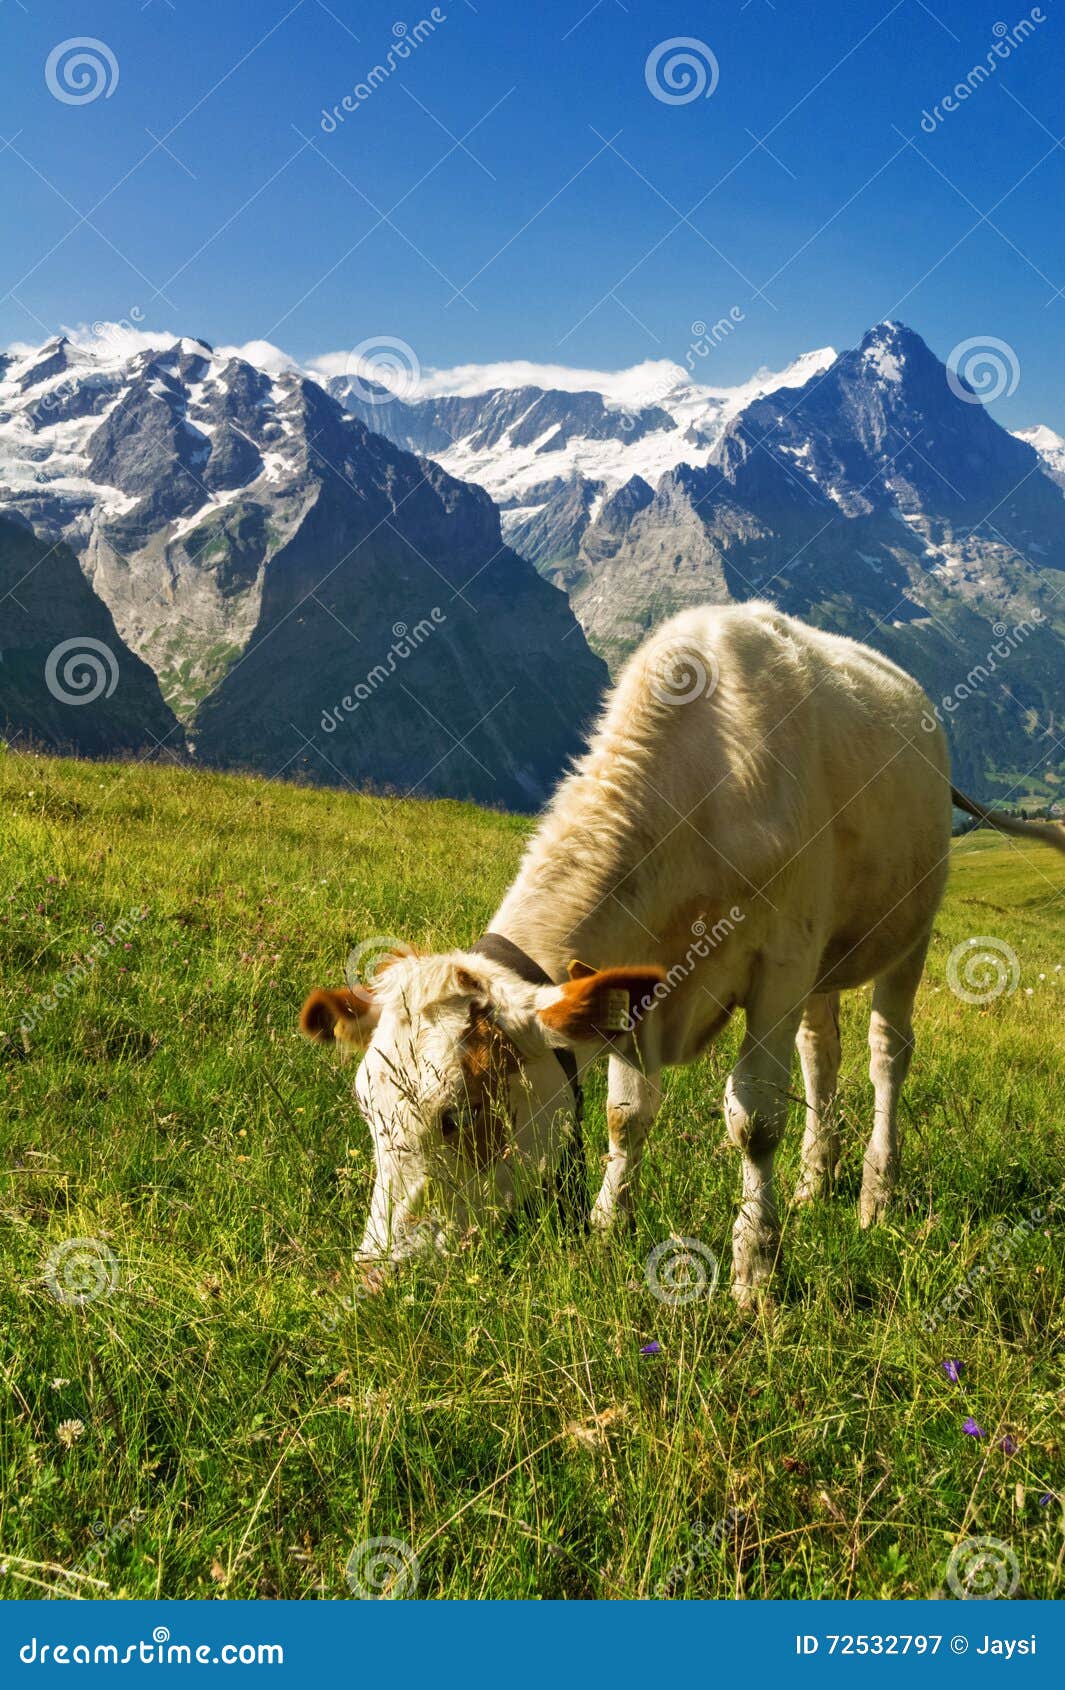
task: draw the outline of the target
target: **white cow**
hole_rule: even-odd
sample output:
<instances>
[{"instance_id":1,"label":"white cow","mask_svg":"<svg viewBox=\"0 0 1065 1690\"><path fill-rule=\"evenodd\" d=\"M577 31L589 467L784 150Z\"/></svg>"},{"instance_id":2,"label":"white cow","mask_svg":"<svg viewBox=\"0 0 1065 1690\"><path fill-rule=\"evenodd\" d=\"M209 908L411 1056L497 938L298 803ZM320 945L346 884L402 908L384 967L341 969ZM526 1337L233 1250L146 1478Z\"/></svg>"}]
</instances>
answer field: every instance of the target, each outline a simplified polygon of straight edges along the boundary
<instances>
[{"instance_id":1,"label":"white cow","mask_svg":"<svg viewBox=\"0 0 1065 1690\"><path fill-rule=\"evenodd\" d=\"M630 1217L644 1142L659 1105L661 1068L695 1059L740 1008L746 1018L742 1047L724 1094L728 1133L743 1155L743 1198L733 1234L733 1292L748 1304L768 1284L780 1243L773 1160L786 1120L792 1047L798 1045L807 1106L798 1199L824 1194L840 1153L832 1106L840 1058L838 993L873 981L870 1041L874 1112L859 1203L863 1227L884 1214L898 1173L898 1097L913 1054L912 1006L948 870L952 796L945 739L922 689L892 662L856 642L818 631L762 603L689 610L659 628L626 664L588 750L557 790L479 949L394 960L367 989L313 992L300 1021L307 1035L365 1052L355 1094L373 1135L377 1177L360 1259L395 1263L421 1250L444 1249L467 1227L514 1206L562 1162L579 1109L576 1072L609 1052L608 1159L591 1219L598 1230ZM1008 824L1007 831L1034 833L1065 850L1063 830Z\"/></svg>"}]
</instances>

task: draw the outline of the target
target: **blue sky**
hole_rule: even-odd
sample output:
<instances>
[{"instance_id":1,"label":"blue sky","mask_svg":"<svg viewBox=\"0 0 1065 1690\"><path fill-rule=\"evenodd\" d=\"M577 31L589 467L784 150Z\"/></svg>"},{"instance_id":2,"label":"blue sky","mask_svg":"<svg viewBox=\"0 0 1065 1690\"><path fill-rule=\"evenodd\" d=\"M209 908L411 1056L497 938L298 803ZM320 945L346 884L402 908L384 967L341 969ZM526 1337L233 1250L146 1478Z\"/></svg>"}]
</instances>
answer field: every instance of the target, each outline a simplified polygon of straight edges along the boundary
<instances>
[{"instance_id":1,"label":"blue sky","mask_svg":"<svg viewBox=\"0 0 1065 1690\"><path fill-rule=\"evenodd\" d=\"M519 359L613 370L654 358L684 359L695 321L713 321L737 307L743 320L698 374L723 386L821 345L853 345L870 323L894 315L919 330L942 357L963 338L995 336L1014 350L1021 379L994 411L1010 427L1041 421L1065 428L1065 247L1061 18L1053 0L1034 10L1045 19L941 122L923 119L1028 9L1002 0L730 0L720 5L593 0L443 0L419 44L331 132L321 119L433 11L421 0L353 5L341 0L163 0L37 4L4 0L0 177L6 237L0 275L0 342L41 339L60 325L129 318L229 345L265 337L302 360L385 334L404 338L426 368ZM81 35L104 42L119 70L110 95L71 105L49 91L44 68L53 47ZM695 38L714 56L717 80L711 96L667 104L647 87L647 55L677 37Z\"/></svg>"}]
</instances>

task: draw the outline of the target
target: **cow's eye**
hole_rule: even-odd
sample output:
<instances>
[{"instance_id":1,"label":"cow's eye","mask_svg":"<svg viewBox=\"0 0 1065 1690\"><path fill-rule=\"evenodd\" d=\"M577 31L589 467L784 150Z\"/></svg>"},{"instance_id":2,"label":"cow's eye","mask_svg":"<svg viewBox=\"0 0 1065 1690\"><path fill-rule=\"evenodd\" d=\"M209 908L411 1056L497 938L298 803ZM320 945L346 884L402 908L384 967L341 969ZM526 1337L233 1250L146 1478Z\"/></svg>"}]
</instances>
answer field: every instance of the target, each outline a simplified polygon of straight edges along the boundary
<instances>
[{"instance_id":1,"label":"cow's eye","mask_svg":"<svg viewBox=\"0 0 1065 1690\"><path fill-rule=\"evenodd\" d=\"M440 1118L440 1126L441 1134L445 1141L455 1140L460 1134L460 1122L458 1116L452 1111L445 1111Z\"/></svg>"}]
</instances>

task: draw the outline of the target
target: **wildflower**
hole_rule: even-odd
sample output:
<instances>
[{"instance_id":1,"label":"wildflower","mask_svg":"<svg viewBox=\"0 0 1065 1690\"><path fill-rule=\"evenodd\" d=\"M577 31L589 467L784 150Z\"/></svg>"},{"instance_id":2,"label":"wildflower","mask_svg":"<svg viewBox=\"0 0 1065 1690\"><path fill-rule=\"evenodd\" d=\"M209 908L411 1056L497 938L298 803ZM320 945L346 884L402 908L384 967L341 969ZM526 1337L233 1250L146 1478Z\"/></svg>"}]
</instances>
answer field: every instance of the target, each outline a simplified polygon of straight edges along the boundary
<instances>
[{"instance_id":1,"label":"wildflower","mask_svg":"<svg viewBox=\"0 0 1065 1690\"><path fill-rule=\"evenodd\" d=\"M81 1437L85 1431L85 1424L79 1419L69 1419L61 1422L57 1428L57 1439L67 1449L71 1448Z\"/></svg>"},{"instance_id":2,"label":"wildflower","mask_svg":"<svg viewBox=\"0 0 1065 1690\"><path fill-rule=\"evenodd\" d=\"M954 1360L944 1360L941 1365L949 1381L956 1384L961 1382L961 1374L963 1370L963 1365L960 1361Z\"/></svg>"},{"instance_id":3,"label":"wildflower","mask_svg":"<svg viewBox=\"0 0 1065 1690\"><path fill-rule=\"evenodd\" d=\"M964 1421L962 1429L964 1434L979 1439L985 1436L984 1431L970 1415Z\"/></svg>"},{"instance_id":4,"label":"wildflower","mask_svg":"<svg viewBox=\"0 0 1065 1690\"><path fill-rule=\"evenodd\" d=\"M643 1355L656 1355L660 1354L660 1346L657 1340L651 1340L650 1342L641 1347L639 1353Z\"/></svg>"},{"instance_id":5,"label":"wildflower","mask_svg":"<svg viewBox=\"0 0 1065 1690\"><path fill-rule=\"evenodd\" d=\"M999 1447L1002 1452L1008 1455L1016 1453L1018 1446L1016 1442L1010 1434L1006 1434L999 1442Z\"/></svg>"}]
</instances>

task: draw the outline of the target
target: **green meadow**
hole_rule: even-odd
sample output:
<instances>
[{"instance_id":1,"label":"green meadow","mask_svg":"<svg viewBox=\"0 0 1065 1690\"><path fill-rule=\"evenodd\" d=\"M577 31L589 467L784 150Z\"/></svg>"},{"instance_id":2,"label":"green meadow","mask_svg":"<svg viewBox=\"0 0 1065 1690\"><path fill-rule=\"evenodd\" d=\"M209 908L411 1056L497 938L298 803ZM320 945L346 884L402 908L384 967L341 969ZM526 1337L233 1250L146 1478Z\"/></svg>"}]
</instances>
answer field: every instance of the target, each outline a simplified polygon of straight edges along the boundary
<instances>
[{"instance_id":1,"label":"green meadow","mask_svg":"<svg viewBox=\"0 0 1065 1690\"><path fill-rule=\"evenodd\" d=\"M373 936L395 935L425 949L473 941L513 871L532 822L451 803L377 799L158 766L98 765L9 754L0 754L0 1592L9 1597L350 1598L951 1597L948 1563L974 1593L989 1576L1015 1598L1063 1595L1065 1463L1065 1116L1065 860L978 833L960 842L917 1008L918 1051L906 1093L903 1185L889 1225L863 1235L856 1221L861 1154L872 1117L865 1040L868 992L846 1002L841 1103L845 1149L836 1197L788 1216L776 1304L753 1319L735 1312L725 1287L739 1163L725 1139L720 1103L735 1033L692 1068L673 1071L647 1157L636 1235L610 1245L566 1239L546 1214L358 1299L351 1265L371 1185L370 1141L351 1099L352 1072L297 1035L297 1011L310 986L341 984L347 951ZM647 1256L672 1236L694 1239L723 1264L720 1287L683 1304L659 1301L645 1282ZM971 1003L950 987L948 961L972 937L1004 945L1002 990ZM791 1131L779 1161L785 1211L795 1182L801 1125L797 1065ZM589 1087L589 1180L605 1147L603 1074Z\"/></svg>"}]
</instances>

